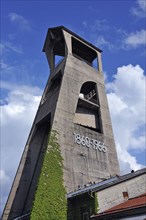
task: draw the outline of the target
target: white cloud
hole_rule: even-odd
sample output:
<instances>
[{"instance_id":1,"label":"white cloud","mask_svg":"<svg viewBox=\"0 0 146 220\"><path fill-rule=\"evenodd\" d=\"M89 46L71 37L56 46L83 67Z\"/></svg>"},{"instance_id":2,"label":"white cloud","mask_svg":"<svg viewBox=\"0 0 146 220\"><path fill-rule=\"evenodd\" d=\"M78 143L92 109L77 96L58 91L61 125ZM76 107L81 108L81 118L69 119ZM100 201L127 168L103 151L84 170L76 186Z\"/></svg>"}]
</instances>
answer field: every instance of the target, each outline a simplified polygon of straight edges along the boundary
<instances>
[{"instance_id":1,"label":"white cloud","mask_svg":"<svg viewBox=\"0 0 146 220\"><path fill-rule=\"evenodd\" d=\"M25 18L21 15L18 14L14 12L12 12L8 14L8 16L11 22L18 25L19 29L22 31L31 31L31 22Z\"/></svg>"},{"instance_id":2,"label":"white cloud","mask_svg":"<svg viewBox=\"0 0 146 220\"><path fill-rule=\"evenodd\" d=\"M134 137L135 138L131 137L130 142L130 146L131 144L132 149L141 150L145 150L146 144L146 139L145 134L141 135L140 136L136 138Z\"/></svg>"},{"instance_id":3,"label":"white cloud","mask_svg":"<svg viewBox=\"0 0 146 220\"><path fill-rule=\"evenodd\" d=\"M5 60L1 59L0 63L1 71L1 77L3 73L10 73L11 75L12 71L16 68L13 66L12 66L5 62Z\"/></svg>"},{"instance_id":4,"label":"white cloud","mask_svg":"<svg viewBox=\"0 0 146 220\"><path fill-rule=\"evenodd\" d=\"M21 90L22 94L26 93L27 94L33 95L34 93L37 97L38 95L39 97L42 92L42 90L38 87L34 87L23 85L20 86L20 85L10 83L5 81L1 81L1 87L2 89L6 89L11 91L8 97L11 97L11 93L12 94L18 91L20 92Z\"/></svg>"},{"instance_id":5,"label":"white cloud","mask_svg":"<svg viewBox=\"0 0 146 220\"><path fill-rule=\"evenodd\" d=\"M82 21L84 22L82 23L84 28L89 28L91 32L103 31L107 31L110 27L107 25L107 21L104 19L102 20L95 20L92 24L88 24L86 21Z\"/></svg>"},{"instance_id":6,"label":"white cloud","mask_svg":"<svg viewBox=\"0 0 146 220\"><path fill-rule=\"evenodd\" d=\"M113 52L116 52L120 50L124 50L136 48L140 46L145 46L146 42L146 31L144 28L136 31L134 32L129 33L125 30L123 29L107 23L106 20L96 20L92 23L94 24L89 24L85 21L82 23L84 28L84 29L88 29L88 32L90 29L90 38L93 43L98 47L105 47L109 50ZM112 32L112 36L111 34ZM113 37L114 35L114 39Z\"/></svg>"},{"instance_id":7,"label":"white cloud","mask_svg":"<svg viewBox=\"0 0 146 220\"><path fill-rule=\"evenodd\" d=\"M7 176L4 170L0 170L0 184L3 185L7 184L10 180L9 176Z\"/></svg>"},{"instance_id":8,"label":"white cloud","mask_svg":"<svg viewBox=\"0 0 146 220\"><path fill-rule=\"evenodd\" d=\"M119 163L121 170L121 174L124 174L130 172L132 170L138 170L143 168L144 166L138 163L135 157L131 155L130 154L127 150L123 149L121 145L119 144L117 144L117 151L119 158Z\"/></svg>"},{"instance_id":9,"label":"white cloud","mask_svg":"<svg viewBox=\"0 0 146 220\"><path fill-rule=\"evenodd\" d=\"M17 54L22 54L23 52L22 46L21 45L17 45L7 41L3 41L5 42L0 43L0 51L2 55L11 51L12 52L19 53Z\"/></svg>"},{"instance_id":10,"label":"white cloud","mask_svg":"<svg viewBox=\"0 0 146 220\"><path fill-rule=\"evenodd\" d=\"M0 215L2 211L2 209L3 207L6 201L6 200L8 193L8 189L10 189L11 182L10 178L6 173L4 170L0 169L0 187L1 191L0 206Z\"/></svg>"},{"instance_id":11,"label":"white cloud","mask_svg":"<svg viewBox=\"0 0 146 220\"><path fill-rule=\"evenodd\" d=\"M136 48L139 46L144 45L146 44L146 30L140 30L142 31L138 31L134 33L130 33L129 36L127 36L124 40L124 44L131 47Z\"/></svg>"},{"instance_id":12,"label":"white cloud","mask_svg":"<svg viewBox=\"0 0 146 220\"><path fill-rule=\"evenodd\" d=\"M82 21L84 22L82 23L84 28L87 28L88 26L86 21Z\"/></svg>"},{"instance_id":13,"label":"white cloud","mask_svg":"<svg viewBox=\"0 0 146 220\"><path fill-rule=\"evenodd\" d=\"M91 27L88 28L92 29L90 30L94 32L99 31L107 31L109 29L109 25L108 27L107 23L105 19L103 20L95 20L93 24L89 26Z\"/></svg>"},{"instance_id":14,"label":"white cloud","mask_svg":"<svg viewBox=\"0 0 146 220\"><path fill-rule=\"evenodd\" d=\"M23 53L22 46L20 45L15 45L10 42L4 42L5 47L6 47L12 51L18 53L18 54L22 54Z\"/></svg>"},{"instance_id":15,"label":"white cloud","mask_svg":"<svg viewBox=\"0 0 146 220\"><path fill-rule=\"evenodd\" d=\"M144 153L145 147L145 137L144 132L146 131L142 128L145 126L145 84L145 78L143 69L138 65L134 66L130 64L130 65L120 67L117 69L117 73L114 77L114 81L107 84L108 96L109 106L112 120L116 143L118 151L118 155L120 162L122 172L128 171L128 170L132 169L136 170L141 168L142 164L138 163L135 156L130 155L129 150L135 150L135 149Z\"/></svg>"},{"instance_id":16,"label":"white cloud","mask_svg":"<svg viewBox=\"0 0 146 220\"><path fill-rule=\"evenodd\" d=\"M0 65L2 70L5 69L9 68L9 65L6 63L5 62L3 59L0 61Z\"/></svg>"},{"instance_id":17,"label":"white cloud","mask_svg":"<svg viewBox=\"0 0 146 220\"><path fill-rule=\"evenodd\" d=\"M7 198L10 187L20 160L22 153L24 147L31 127L33 122L34 117L39 103L42 91L36 87L21 86L11 85L12 84L2 82L2 88L8 89L10 90L6 98L3 102L1 108L1 124L0 122L1 130L1 185L1 189L2 193L1 197L1 212L2 210Z\"/></svg>"},{"instance_id":18,"label":"white cloud","mask_svg":"<svg viewBox=\"0 0 146 220\"><path fill-rule=\"evenodd\" d=\"M142 18L146 17L146 1L144 0L137 0L136 4L137 2L137 6L133 7L132 8L131 10L132 14L140 18Z\"/></svg>"},{"instance_id":19,"label":"white cloud","mask_svg":"<svg viewBox=\"0 0 146 220\"><path fill-rule=\"evenodd\" d=\"M0 53L2 53L4 49L5 45L4 47L4 44L0 43Z\"/></svg>"},{"instance_id":20,"label":"white cloud","mask_svg":"<svg viewBox=\"0 0 146 220\"><path fill-rule=\"evenodd\" d=\"M96 40L96 43L97 47L107 46L109 50L114 50L114 46L108 41L103 37L105 36L98 36Z\"/></svg>"}]
</instances>

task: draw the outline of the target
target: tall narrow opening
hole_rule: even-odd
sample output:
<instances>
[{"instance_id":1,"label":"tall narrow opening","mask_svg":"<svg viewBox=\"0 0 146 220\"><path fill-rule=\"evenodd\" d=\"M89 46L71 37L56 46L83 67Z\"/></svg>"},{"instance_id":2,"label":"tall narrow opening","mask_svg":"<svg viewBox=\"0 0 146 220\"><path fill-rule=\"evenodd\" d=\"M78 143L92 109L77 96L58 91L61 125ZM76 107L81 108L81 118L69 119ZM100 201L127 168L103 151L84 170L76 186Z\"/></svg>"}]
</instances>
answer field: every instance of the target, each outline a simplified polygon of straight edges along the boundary
<instances>
[{"instance_id":1,"label":"tall narrow opening","mask_svg":"<svg viewBox=\"0 0 146 220\"><path fill-rule=\"evenodd\" d=\"M48 114L45 118L36 125L36 128L29 144L29 148L28 152L27 149L24 155L23 154L23 159L20 163L24 163L24 167L21 176L19 183L19 187L17 188L17 192L15 196L11 210L13 210L12 215L15 215L20 216L24 214L29 213L32 207L33 201L35 194L40 174L43 162L44 157L46 150L48 142L48 137L51 127L50 120L51 122L51 114ZM11 219L15 217L17 216L11 216Z\"/></svg>"},{"instance_id":2,"label":"tall narrow opening","mask_svg":"<svg viewBox=\"0 0 146 220\"><path fill-rule=\"evenodd\" d=\"M65 42L63 36L62 37L62 38L58 40L55 44L53 49L54 57L54 66L57 67L63 60L65 56Z\"/></svg>"},{"instance_id":3,"label":"tall narrow opening","mask_svg":"<svg viewBox=\"0 0 146 220\"><path fill-rule=\"evenodd\" d=\"M54 76L51 80L49 84L49 86L48 84L45 90L45 92L42 99L41 104L41 105L44 104L47 99L50 99L50 96L52 99L53 95L58 94L60 89L62 78L62 73L63 72L59 71L57 72L56 72Z\"/></svg>"}]
</instances>

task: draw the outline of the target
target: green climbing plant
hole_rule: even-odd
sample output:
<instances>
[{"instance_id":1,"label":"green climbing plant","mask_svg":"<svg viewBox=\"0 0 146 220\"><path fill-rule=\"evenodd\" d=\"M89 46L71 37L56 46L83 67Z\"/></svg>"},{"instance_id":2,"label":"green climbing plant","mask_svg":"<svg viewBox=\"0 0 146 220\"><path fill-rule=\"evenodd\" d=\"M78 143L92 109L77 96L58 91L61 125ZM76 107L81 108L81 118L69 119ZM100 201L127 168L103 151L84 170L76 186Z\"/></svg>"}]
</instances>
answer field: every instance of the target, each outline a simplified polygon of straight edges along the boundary
<instances>
[{"instance_id":1,"label":"green climbing plant","mask_svg":"<svg viewBox=\"0 0 146 220\"><path fill-rule=\"evenodd\" d=\"M48 145L45 156L44 155L44 160L41 172L35 197L30 219L33 220L66 220L67 212L67 205L66 192L65 188L63 184L63 159L61 155L60 147L57 141L56 132L57 131L52 131L48 139Z\"/></svg>"},{"instance_id":2,"label":"green climbing plant","mask_svg":"<svg viewBox=\"0 0 146 220\"><path fill-rule=\"evenodd\" d=\"M97 214L99 210L99 207L97 194L96 192L94 195L94 201L95 207L94 205L95 209L95 214Z\"/></svg>"}]
</instances>

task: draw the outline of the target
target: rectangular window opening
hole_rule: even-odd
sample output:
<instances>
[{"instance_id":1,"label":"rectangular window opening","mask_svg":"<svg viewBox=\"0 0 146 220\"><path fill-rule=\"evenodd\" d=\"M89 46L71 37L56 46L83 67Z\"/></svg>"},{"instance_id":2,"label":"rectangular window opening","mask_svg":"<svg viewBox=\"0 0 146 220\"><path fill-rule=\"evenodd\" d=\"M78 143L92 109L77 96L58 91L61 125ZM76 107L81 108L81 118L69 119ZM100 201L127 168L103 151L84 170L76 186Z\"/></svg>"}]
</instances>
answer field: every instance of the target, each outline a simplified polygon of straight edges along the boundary
<instances>
[{"instance_id":1,"label":"rectangular window opening","mask_svg":"<svg viewBox=\"0 0 146 220\"><path fill-rule=\"evenodd\" d=\"M97 54L93 49L89 47L85 44L78 40L73 37L72 38L72 52L73 56L81 60L82 62L87 64L93 67L98 70L98 65Z\"/></svg>"}]
</instances>

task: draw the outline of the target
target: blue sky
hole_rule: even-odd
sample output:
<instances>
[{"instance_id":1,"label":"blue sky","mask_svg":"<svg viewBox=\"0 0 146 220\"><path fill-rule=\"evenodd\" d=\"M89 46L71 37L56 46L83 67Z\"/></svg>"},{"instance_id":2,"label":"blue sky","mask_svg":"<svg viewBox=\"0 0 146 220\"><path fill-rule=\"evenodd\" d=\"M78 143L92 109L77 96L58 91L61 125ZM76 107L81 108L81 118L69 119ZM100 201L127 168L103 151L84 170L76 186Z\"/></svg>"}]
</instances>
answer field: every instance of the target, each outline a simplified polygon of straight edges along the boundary
<instances>
[{"instance_id":1,"label":"blue sky","mask_svg":"<svg viewBox=\"0 0 146 220\"><path fill-rule=\"evenodd\" d=\"M136 170L141 168L146 165L145 144L145 64L146 56L145 52L146 48L146 0L123 0L71 1L9 1L3 0L1 3L1 41L0 45L1 57L1 98L0 102L1 106L1 164L0 170L1 196L1 211L2 211L24 147L44 88L49 74L49 69L46 58L42 51L43 46L48 28L51 27L63 25L103 50L102 58L108 99L118 155L121 171L121 173L127 173L132 169Z\"/></svg>"}]
</instances>

